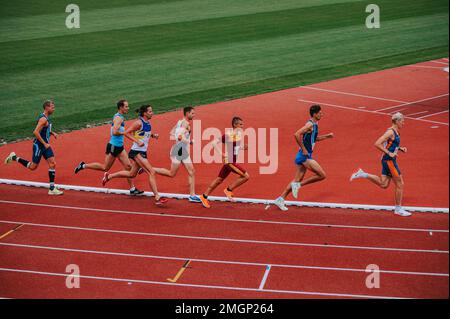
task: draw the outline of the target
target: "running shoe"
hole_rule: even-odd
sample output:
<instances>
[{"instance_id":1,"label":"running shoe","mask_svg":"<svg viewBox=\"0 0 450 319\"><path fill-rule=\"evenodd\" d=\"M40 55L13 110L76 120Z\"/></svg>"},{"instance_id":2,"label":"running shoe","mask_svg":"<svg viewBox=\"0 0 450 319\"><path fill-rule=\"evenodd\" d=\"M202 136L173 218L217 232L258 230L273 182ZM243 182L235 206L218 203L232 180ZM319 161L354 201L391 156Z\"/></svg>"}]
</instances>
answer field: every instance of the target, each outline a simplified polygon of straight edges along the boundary
<instances>
[{"instance_id":1,"label":"running shoe","mask_svg":"<svg viewBox=\"0 0 450 319\"><path fill-rule=\"evenodd\" d=\"M228 199L229 200L233 202L235 202L235 200L233 196L234 196L232 191L227 190L229 189L224 189L224 192L226 196Z\"/></svg>"},{"instance_id":2,"label":"running shoe","mask_svg":"<svg viewBox=\"0 0 450 319\"><path fill-rule=\"evenodd\" d=\"M211 207L207 198L206 198L202 195L201 194L200 199L202 204L205 208L209 208Z\"/></svg>"},{"instance_id":3,"label":"running shoe","mask_svg":"<svg viewBox=\"0 0 450 319\"><path fill-rule=\"evenodd\" d=\"M292 195L293 193L294 198L298 198L298 192L301 187L301 183L297 182L292 182L291 185L292 191Z\"/></svg>"},{"instance_id":4,"label":"running shoe","mask_svg":"<svg viewBox=\"0 0 450 319\"><path fill-rule=\"evenodd\" d=\"M168 202L168 199L166 198L161 197L160 199L156 200L155 201L155 205L160 206L162 206Z\"/></svg>"},{"instance_id":5,"label":"running shoe","mask_svg":"<svg viewBox=\"0 0 450 319\"><path fill-rule=\"evenodd\" d=\"M77 174L82 170L84 169L85 164L84 162L80 162L80 163L75 169L74 173Z\"/></svg>"},{"instance_id":6,"label":"running shoe","mask_svg":"<svg viewBox=\"0 0 450 319\"><path fill-rule=\"evenodd\" d=\"M188 199L189 201L190 202L196 203L200 203L202 202L199 196L195 195L191 195L191 197L190 195Z\"/></svg>"},{"instance_id":7,"label":"running shoe","mask_svg":"<svg viewBox=\"0 0 450 319\"><path fill-rule=\"evenodd\" d=\"M358 171L351 175L353 176L350 177L350 181L353 181L355 179L363 178L365 177L367 173L366 173L361 169L358 170Z\"/></svg>"},{"instance_id":8,"label":"running shoe","mask_svg":"<svg viewBox=\"0 0 450 319\"><path fill-rule=\"evenodd\" d=\"M11 152L9 156L5 159L4 163L6 164L10 164L16 156L17 155L13 152Z\"/></svg>"},{"instance_id":9,"label":"running shoe","mask_svg":"<svg viewBox=\"0 0 450 319\"><path fill-rule=\"evenodd\" d=\"M104 176L102 180L102 185L104 188L107 183L108 183L109 179L109 174L110 173L106 172L105 171Z\"/></svg>"},{"instance_id":10,"label":"running shoe","mask_svg":"<svg viewBox=\"0 0 450 319\"><path fill-rule=\"evenodd\" d=\"M284 199L281 197L277 198L274 202L274 206L275 204L279 209L283 211L287 211L289 209L285 206L285 202Z\"/></svg>"},{"instance_id":11,"label":"running shoe","mask_svg":"<svg viewBox=\"0 0 450 319\"><path fill-rule=\"evenodd\" d=\"M49 190L48 195L57 196L65 194L63 193L65 192L61 191L55 187L53 190Z\"/></svg>"},{"instance_id":12,"label":"running shoe","mask_svg":"<svg viewBox=\"0 0 450 319\"><path fill-rule=\"evenodd\" d=\"M142 191L136 188L132 189L134 190L130 190L130 195L135 196L141 195L144 194L144 191Z\"/></svg>"},{"instance_id":13,"label":"running shoe","mask_svg":"<svg viewBox=\"0 0 450 319\"><path fill-rule=\"evenodd\" d=\"M400 209L395 209L395 214L403 217L408 217L412 215L411 213L407 211L402 208L398 208Z\"/></svg>"}]
</instances>

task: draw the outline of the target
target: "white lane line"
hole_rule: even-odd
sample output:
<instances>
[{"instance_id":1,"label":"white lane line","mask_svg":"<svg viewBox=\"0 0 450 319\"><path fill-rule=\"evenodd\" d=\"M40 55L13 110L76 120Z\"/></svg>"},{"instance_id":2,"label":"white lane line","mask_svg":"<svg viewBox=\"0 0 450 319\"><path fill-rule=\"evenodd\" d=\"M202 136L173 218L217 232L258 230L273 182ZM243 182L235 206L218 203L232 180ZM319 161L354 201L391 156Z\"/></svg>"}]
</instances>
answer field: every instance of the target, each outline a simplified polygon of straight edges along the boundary
<instances>
[{"instance_id":1,"label":"white lane line","mask_svg":"<svg viewBox=\"0 0 450 319\"><path fill-rule=\"evenodd\" d=\"M449 63L448 62L444 62L433 60L435 61L428 61L428 62L440 64L447 65L447 67Z\"/></svg>"},{"instance_id":2,"label":"white lane line","mask_svg":"<svg viewBox=\"0 0 450 319\"><path fill-rule=\"evenodd\" d=\"M268 241L245 239L240 239L217 237L195 236L180 235L159 233L137 232L131 231L80 227L55 225L31 223L0 220L0 223L15 224L21 224L30 226L50 228L74 230L94 232L109 233L142 236L176 238L187 239L216 241L233 242L268 245L275 245L305 247L335 248L363 250L369 250L402 252L425 253L447 254L450 252L436 249L435 250L419 249L369 246L338 245L332 244L318 244L294 242Z\"/></svg>"},{"instance_id":3,"label":"white lane line","mask_svg":"<svg viewBox=\"0 0 450 319\"><path fill-rule=\"evenodd\" d=\"M408 299L403 297L377 296L352 294L330 293L318 292L300 291L278 290L268 290L270 289L261 290L254 288L235 287L227 286L202 285L196 284L192 284L174 283L143 280L105 277L81 275L78 278L97 280L119 282L129 282L143 284L156 285L171 286L186 287L201 288L225 290L246 291L268 293L280 293L306 295L327 296L339 297L360 298L383 299ZM0 271L7 272L23 273L46 276L50 276L67 277L68 273L58 273L38 271L22 269L6 268L0 268Z\"/></svg>"},{"instance_id":4,"label":"white lane line","mask_svg":"<svg viewBox=\"0 0 450 319\"><path fill-rule=\"evenodd\" d=\"M302 86L298 88L302 88L314 90L327 92L345 95L360 97L371 99L386 101L392 102L403 103L407 103L407 102L399 100L390 99L379 97L372 96L360 94L353 93L340 91L333 90L320 88L311 86Z\"/></svg>"},{"instance_id":5,"label":"white lane line","mask_svg":"<svg viewBox=\"0 0 450 319\"><path fill-rule=\"evenodd\" d=\"M263 290L267 281L270 271L272 266L267 264L266 269L261 282L258 290Z\"/></svg>"},{"instance_id":6,"label":"white lane line","mask_svg":"<svg viewBox=\"0 0 450 319\"><path fill-rule=\"evenodd\" d=\"M415 101L409 102L402 104L377 110L374 112L379 112L389 110L395 108L402 107L414 104L416 104L443 97L450 95L447 93L445 94L444 94L427 98Z\"/></svg>"},{"instance_id":7,"label":"white lane line","mask_svg":"<svg viewBox=\"0 0 450 319\"><path fill-rule=\"evenodd\" d=\"M449 233L450 230L422 228L424 229L416 228L401 228L393 227L371 226L346 225L336 224L305 223L295 222L288 222L265 220L238 219L201 216L167 214L142 212L115 210L90 208L86 207L68 206L55 205L35 203L8 201L0 200L0 204L6 204L30 206L74 210L85 212L94 212L114 214L137 215L161 217L162 218L177 218L194 219L231 222L250 223L285 225L293 226L316 227L324 227L328 228L332 227L337 228L360 229L375 230L400 231L423 232L430 232L428 231L436 232Z\"/></svg>"},{"instance_id":8,"label":"white lane line","mask_svg":"<svg viewBox=\"0 0 450 319\"><path fill-rule=\"evenodd\" d=\"M427 115L419 117L417 118L420 119L421 119L434 116L446 113L450 112L448 111L450 110L447 110L440 112Z\"/></svg>"},{"instance_id":9,"label":"white lane line","mask_svg":"<svg viewBox=\"0 0 450 319\"><path fill-rule=\"evenodd\" d=\"M246 266L261 266L266 267L267 263L247 262L243 262L224 260L203 259L188 257L159 256L155 255L136 254L116 252L110 252L94 250L89 250L65 248L34 245L29 245L9 243L0 243L0 246L6 246L20 248L28 248L32 249L56 251L92 254L126 257L150 259L172 260L181 261L191 260L191 261L208 263L219 264L241 265ZM366 269L333 267L300 265L276 264L271 263L271 267L275 267L293 269L303 269L322 270L335 271L358 272L367 272ZM380 270L381 273L401 275L424 276L449 277L449 273L410 272L412 271L388 270Z\"/></svg>"},{"instance_id":10,"label":"white lane line","mask_svg":"<svg viewBox=\"0 0 450 319\"><path fill-rule=\"evenodd\" d=\"M402 108L404 109L397 110L390 112L391 115L396 114L394 113L401 112L407 110L406 108Z\"/></svg>"},{"instance_id":11,"label":"white lane line","mask_svg":"<svg viewBox=\"0 0 450 319\"><path fill-rule=\"evenodd\" d=\"M430 112L428 111L423 111L421 112L414 113L410 114L407 114L407 116L412 116L422 114Z\"/></svg>"},{"instance_id":12,"label":"white lane line","mask_svg":"<svg viewBox=\"0 0 450 319\"><path fill-rule=\"evenodd\" d=\"M355 111L368 113L372 114L383 115L391 116L391 114L387 113L377 112L379 111L373 111L344 106L327 103L325 103L317 101L310 101L308 100L298 99L299 102L309 103L318 104L329 106L337 108ZM403 118L424 122L438 124L449 126L449 123L434 121L422 119L414 118L412 117L406 116Z\"/></svg>"},{"instance_id":13,"label":"white lane line","mask_svg":"<svg viewBox=\"0 0 450 319\"><path fill-rule=\"evenodd\" d=\"M413 65L409 65L404 67L419 68L434 69L442 70L443 68L444 67L427 66Z\"/></svg>"}]
</instances>

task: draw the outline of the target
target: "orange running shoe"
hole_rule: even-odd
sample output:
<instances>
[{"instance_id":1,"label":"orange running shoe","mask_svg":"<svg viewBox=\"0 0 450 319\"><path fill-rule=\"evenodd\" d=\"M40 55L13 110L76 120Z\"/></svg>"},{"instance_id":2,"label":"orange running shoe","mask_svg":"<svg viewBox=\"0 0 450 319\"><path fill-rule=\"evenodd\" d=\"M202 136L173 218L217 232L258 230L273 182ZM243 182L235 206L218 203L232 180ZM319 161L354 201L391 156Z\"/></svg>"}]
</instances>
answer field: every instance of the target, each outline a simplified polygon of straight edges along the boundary
<instances>
[{"instance_id":1,"label":"orange running shoe","mask_svg":"<svg viewBox=\"0 0 450 319\"><path fill-rule=\"evenodd\" d=\"M200 195L202 196L199 196L202 204L204 206L202 207L209 208L211 207L209 202L207 198L204 197L204 195Z\"/></svg>"},{"instance_id":2,"label":"orange running shoe","mask_svg":"<svg viewBox=\"0 0 450 319\"><path fill-rule=\"evenodd\" d=\"M235 202L235 200L233 196L235 196L232 194L234 193L228 190L229 189L224 189L224 192L225 194L228 199L229 200L233 202Z\"/></svg>"}]
</instances>

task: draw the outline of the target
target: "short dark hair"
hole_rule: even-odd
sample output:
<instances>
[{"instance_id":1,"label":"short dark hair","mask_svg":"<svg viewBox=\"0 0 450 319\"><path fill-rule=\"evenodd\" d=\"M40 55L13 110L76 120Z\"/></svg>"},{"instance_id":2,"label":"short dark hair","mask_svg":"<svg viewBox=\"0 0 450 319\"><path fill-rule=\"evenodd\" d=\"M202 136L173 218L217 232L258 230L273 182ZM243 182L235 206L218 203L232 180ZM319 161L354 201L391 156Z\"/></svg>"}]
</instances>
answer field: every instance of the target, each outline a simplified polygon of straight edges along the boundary
<instances>
[{"instance_id":1,"label":"short dark hair","mask_svg":"<svg viewBox=\"0 0 450 319\"><path fill-rule=\"evenodd\" d=\"M183 112L184 116L188 115L186 114L192 111L193 109L194 111L194 107L190 106L185 107L183 108Z\"/></svg>"},{"instance_id":2,"label":"short dark hair","mask_svg":"<svg viewBox=\"0 0 450 319\"><path fill-rule=\"evenodd\" d=\"M124 103L128 101L124 99L120 100L117 102L117 108L119 109L125 105L126 104Z\"/></svg>"},{"instance_id":3,"label":"short dark hair","mask_svg":"<svg viewBox=\"0 0 450 319\"><path fill-rule=\"evenodd\" d=\"M310 108L310 113L311 117L320 112L321 110L321 106L317 104L313 105Z\"/></svg>"},{"instance_id":4,"label":"short dark hair","mask_svg":"<svg viewBox=\"0 0 450 319\"><path fill-rule=\"evenodd\" d=\"M237 122L242 121L242 118L235 116L234 118L233 116L232 123L232 127L234 128L237 123Z\"/></svg>"},{"instance_id":5,"label":"short dark hair","mask_svg":"<svg viewBox=\"0 0 450 319\"><path fill-rule=\"evenodd\" d=\"M146 105L139 106L141 107L135 111L141 116L143 116L144 113L147 112L148 108L152 106L148 104Z\"/></svg>"},{"instance_id":6,"label":"short dark hair","mask_svg":"<svg viewBox=\"0 0 450 319\"><path fill-rule=\"evenodd\" d=\"M44 109L49 106L54 104L55 103L51 100L47 100L43 103L43 107Z\"/></svg>"}]
</instances>

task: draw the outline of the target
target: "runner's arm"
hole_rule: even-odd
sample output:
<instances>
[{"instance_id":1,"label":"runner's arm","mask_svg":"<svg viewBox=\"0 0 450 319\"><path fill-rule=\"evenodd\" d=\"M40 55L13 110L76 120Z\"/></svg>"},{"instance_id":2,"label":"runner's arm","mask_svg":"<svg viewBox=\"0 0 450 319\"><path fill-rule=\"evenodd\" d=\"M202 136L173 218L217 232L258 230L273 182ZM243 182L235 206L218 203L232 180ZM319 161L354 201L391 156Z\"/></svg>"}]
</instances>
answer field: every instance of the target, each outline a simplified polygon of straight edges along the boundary
<instances>
[{"instance_id":1,"label":"runner's arm","mask_svg":"<svg viewBox=\"0 0 450 319\"><path fill-rule=\"evenodd\" d=\"M328 134L322 135L317 137L317 142L323 141L323 140L332 138L334 137L334 133L330 133Z\"/></svg>"},{"instance_id":2,"label":"runner's arm","mask_svg":"<svg viewBox=\"0 0 450 319\"><path fill-rule=\"evenodd\" d=\"M178 131L178 136L176 136L178 142L182 142L186 144L190 144L190 141L185 138L185 132L189 131L188 130L188 123L185 121L184 120L181 126L179 133Z\"/></svg>"},{"instance_id":3,"label":"runner's arm","mask_svg":"<svg viewBox=\"0 0 450 319\"><path fill-rule=\"evenodd\" d=\"M381 136L375 143L374 145L377 149L391 157L395 157L396 155L396 153L392 153L387 149L386 149L384 145L389 139L394 137L394 132L393 134L392 130L389 130Z\"/></svg>"},{"instance_id":4,"label":"runner's arm","mask_svg":"<svg viewBox=\"0 0 450 319\"><path fill-rule=\"evenodd\" d=\"M118 116L116 116L113 121L113 135L118 136L124 135L124 133L120 132L120 128L123 120Z\"/></svg>"},{"instance_id":5,"label":"runner's arm","mask_svg":"<svg viewBox=\"0 0 450 319\"><path fill-rule=\"evenodd\" d=\"M140 129L138 128L141 126L141 122L138 120L139 121L135 121L124 133L124 136L128 139L140 145L141 146L143 145L142 141L139 140L134 137L134 132L135 132Z\"/></svg>"},{"instance_id":6,"label":"runner's arm","mask_svg":"<svg viewBox=\"0 0 450 319\"><path fill-rule=\"evenodd\" d=\"M47 124L47 119L43 117L38 121L38 122L33 134L40 143L46 148L48 148L50 145L44 141L40 134L41 129Z\"/></svg>"},{"instance_id":7,"label":"runner's arm","mask_svg":"<svg viewBox=\"0 0 450 319\"><path fill-rule=\"evenodd\" d=\"M302 136L306 133L312 129L313 125L311 122L307 122L305 126L298 130L294 135L296 141L300 148L304 154L308 154L308 152L304 146Z\"/></svg>"}]
</instances>

